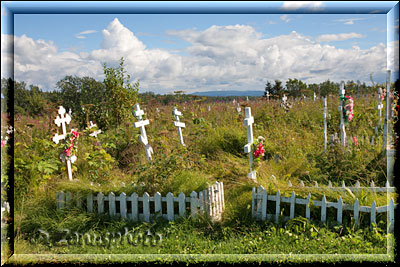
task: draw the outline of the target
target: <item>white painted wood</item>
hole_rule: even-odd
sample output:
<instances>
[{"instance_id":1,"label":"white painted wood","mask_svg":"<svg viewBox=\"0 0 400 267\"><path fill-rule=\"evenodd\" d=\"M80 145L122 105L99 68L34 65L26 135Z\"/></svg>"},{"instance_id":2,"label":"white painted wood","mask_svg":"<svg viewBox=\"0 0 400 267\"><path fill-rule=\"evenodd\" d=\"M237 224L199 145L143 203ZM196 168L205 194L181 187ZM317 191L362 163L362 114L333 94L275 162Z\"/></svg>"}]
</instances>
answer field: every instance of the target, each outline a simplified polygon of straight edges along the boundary
<instances>
[{"instance_id":1,"label":"white painted wood","mask_svg":"<svg viewBox=\"0 0 400 267\"><path fill-rule=\"evenodd\" d=\"M109 213L110 217L115 217L116 215L116 198L114 193L112 191L111 194L110 192L108 196L109 206Z\"/></svg>"},{"instance_id":2,"label":"white painted wood","mask_svg":"<svg viewBox=\"0 0 400 267\"><path fill-rule=\"evenodd\" d=\"M162 197L160 193L158 192L156 192L154 196L154 202L155 212L156 216L162 216Z\"/></svg>"},{"instance_id":3,"label":"white painted wood","mask_svg":"<svg viewBox=\"0 0 400 267\"><path fill-rule=\"evenodd\" d=\"M131 207L132 205L131 212L132 220L135 222L139 221L138 203L138 196L136 192L134 192L131 196Z\"/></svg>"},{"instance_id":4,"label":"white painted wood","mask_svg":"<svg viewBox=\"0 0 400 267\"><path fill-rule=\"evenodd\" d=\"M324 195L322 199L321 210L321 220L322 222L326 222L326 215L327 209L326 211L327 205L327 203L325 195Z\"/></svg>"},{"instance_id":5,"label":"white painted wood","mask_svg":"<svg viewBox=\"0 0 400 267\"><path fill-rule=\"evenodd\" d=\"M204 196L204 191L200 191L199 194L199 200L198 204L200 212L201 215L204 216L205 209ZM191 206L192 204L192 203L196 203L195 202L194 200L193 202L191 202ZM193 207L193 209L191 208L192 212L194 209ZM196 205L194 204L192 205ZM193 195L193 192L192 193Z\"/></svg>"},{"instance_id":6,"label":"white painted wood","mask_svg":"<svg viewBox=\"0 0 400 267\"><path fill-rule=\"evenodd\" d=\"M193 217L197 217L198 215L198 208L197 210L198 204L200 204L201 213L202 215L204 214L204 210L203 210L204 205L202 203L202 192L199 193L199 201L200 203L197 203L197 192L193 191L192 192L190 195L190 202L191 216Z\"/></svg>"},{"instance_id":7,"label":"white painted wood","mask_svg":"<svg viewBox=\"0 0 400 267\"><path fill-rule=\"evenodd\" d=\"M356 201L355 201L353 210L354 212L355 228L359 227L358 226L359 216L359 201L357 198Z\"/></svg>"},{"instance_id":8,"label":"white painted wood","mask_svg":"<svg viewBox=\"0 0 400 267\"><path fill-rule=\"evenodd\" d=\"M341 197L340 196L338 201L337 216L337 221L340 223L338 224L342 224L343 207L343 201Z\"/></svg>"},{"instance_id":9,"label":"white painted wood","mask_svg":"<svg viewBox=\"0 0 400 267\"><path fill-rule=\"evenodd\" d=\"M183 146L187 146L184 143L183 139L182 128L185 128L185 123L180 122L180 120L179 116L182 116L182 113L180 111L179 112L175 106L173 110L173 114L175 117L176 121L174 121L174 126L178 128L178 134L179 136L180 142Z\"/></svg>"},{"instance_id":10,"label":"white painted wood","mask_svg":"<svg viewBox=\"0 0 400 267\"><path fill-rule=\"evenodd\" d=\"M142 121L142 116L144 115L144 111L142 110L140 110L140 108L139 104L135 104L133 114L134 112L135 118L136 116L139 121L134 123L134 127L136 128L140 128L141 134L139 138L139 140L143 143L145 147L146 155L148 161L151 162L152 158L153 151L152 147L148 144L147 133L146 135L145 125L148 125L150 121L146 120Z\"/></svg>"},{"instance_id":11,"label":"white painted wood","mask_svg":"<svg viewBox=\"0 0 400 267\"><path fill-rule=\"evenodd\" d=\"M262 192L262 196L261 209L261 220L264 221L266 220L267 214L267 201L268 197L266 189L265 188Z\"/></svg>"},{"instance_id":12,"label":"white painted wood","mask_svg":"<svg viewBox=\"0 0 400 267\"><path fill-rule=\"evenodd\" d=\"M167 219L170 221L174 220L174 209L173 194L170 192L169 192L166 197L167 207Z\"/></svg>"},{"instance_id":13,"label":"white painted wood","mask_svg":"<svg viewBox=\"0 0 400 267\"><path fill-rule=\"evenodd\" d=\"M102 192L99 192L97 195L97 205L98 205L97 209L99 214L105 213L104 212L104 196Z\"/></svg>"},{"instance_id":14,"label":"white painted wood","mask_svg":"<svg viewBox=\"0 0 400 267\"><path fill-rule=\"evenodd\" d=\"M262 210L262 193L264 189L261 185L257 188L257 194L256 192L257 197L256 202L256 216L258 220L261 220L262 214L261 216Z\"/></svg>"},{"instance_id":15,"label":"white painted wood","mask_svg":"<svg viewBox=\"0 0 400 267\"><path fill-rule=\"evenodd\" d=\"M90 192L87 196L87 211L90 213L94 212L93 211L93 194L91 193Z\"/></svg>"},{"instance_id":16,"label":"white painted wood","mask_svg":"<svg viewBox=\"0 0 400 267\"><path fill-rule=\"evenodd\" d=\"M277 224L279 220L280 210L280 198L281 194L279 190L278 190L276 194L276 208L275 217L275 221Z\"/></svg>"},{"instance_id":17,"label":"white painted wood","mask_svg":"<svg viewBox=\"0 0 400 267\"><path fill-rule=\"evenodd\" d=\"M184 216L186 211L186 208L185 195L182 191L178 196L179 212L179 216Z\"/></svg>"},{"instance_id":18,"label":"white painted wood","mask_svg":"<svg viewBox=\"0 0 400 267\"><path fill-rule=\"evenodd\" d=\"M253 132L252 125L254 122L254 118L251 114L251 110L250 106L245 108L245 113L244 126L247 127L247 136L248 142L245 146L244 148L245 152L249 154L249 159L250 171L248 174L248 178L255 180L256 178L256 171L252 169L253 161L253 157L251 149L251 145L254 143L253 136Z\"/></svg>"},{"instance_id":19,"label":"white painted wood","mask_svg":"<svg viewBox=\"0 0 400 267\"><path fill-rule=\"evenodd\" d=\"M70 207L72 203L71 204L72 195L71 197L71 192L67 192L65 195L66 202L65 200L66 204L67 205L65 206Z\"/></svg>"},{"instance_id":20,"label":"white painted wood","mask_svg":"<svg viewBox=\"0 0 400 267\"><path fill-rule=\"evenodd\" d=\"M252 217L255 218L256 216L255 205L256 197L257 199L256 190L254 186L252 189L252 203L251 207L252 211Z\"/></svg>"},{"instance_id":21,"label":"white painted wood","mask_svg":"<svg viewBox=\"0 0 400 267\"><path fill-rule=\"evenodd\" d=\"M340 100L339 113L340 111L340 125L341 139L341 143L344 148L346 144L346 135L344 118L343 114L344 104L343 100ZM339 95L342 96L346 95L345 94L344 86L344 82L342 81L340 85Z\"/></svg>"},{"instance_id":22,"label":"white painted wood","mask_svg":"<svg viewBox=\"0 0 400 267\"><path fill-rule=\"evenodd\" d=\"M64 140L65 139L67 134L66 129L66 124L70 124L71 120L71 116L68 114L63 106L60 106L58 112L59 116L58 114L55 120L54 121L55 123L59 128L61 125L63 134L59 136L57 132L53 138L53 143L54 141L57 145L58 144L60 140ZM72 160L68 159L66 161L67 173L69 180L72 181L72 174L71 161Z\"/></svg>"},{"instance_id":23,"label":"white painted wood","mask_svg":"<svg viewBox=\"0 0 400 267\"><path fill-rule=\"evenodd\" d=\"M374 200L371 206L371 210L370 212L371 214L370 219L370 223L373 224L377 225L376 224L376 203Z\"/></svg>"},{"instance_id":24,"label":"white painted wood","mask_svg":"<svg viewBox=\"0 0 400 267\"><path fill-rule=\"evenodd\" d=\"M145 222L150 222L150 197L148 193L146 191L143 195L143 201L142 199L143 207L143 218Z\"/></svg>"},{"instance_id":25,"label":"white painted wood","mask_svg":"<svg viewBox=\"0 0 400 267\"><path fill-rule=\"evenodd\" d=\"M311 198L311 194L309 193L307 197L306 213L306 217L309 221L310 219L310 212Z\"/></svg>"},{"instance_id":26,"label":"white painted wood","mask_svg":"<svg viewBox=\"0 0 400 267\"><path fill-rule=\"evenodd\" d=\"M126 219L127 217L127 201L126 203L127 198L125 193L123 192L122 192L119 197L120 201L120 214L122 219Z\"/></svg>"},{"instance_id":27,"label":"white painted wood","mask_svg":"<svg viewBox=\"0 0 400 267\"><path fill-rule=\"evenodd\" d=\"M293 219L295 215L295 192L293 191L290 198L290 219ZM315 92L314 95L315 97Z\"/></svg>"}]
</instances>

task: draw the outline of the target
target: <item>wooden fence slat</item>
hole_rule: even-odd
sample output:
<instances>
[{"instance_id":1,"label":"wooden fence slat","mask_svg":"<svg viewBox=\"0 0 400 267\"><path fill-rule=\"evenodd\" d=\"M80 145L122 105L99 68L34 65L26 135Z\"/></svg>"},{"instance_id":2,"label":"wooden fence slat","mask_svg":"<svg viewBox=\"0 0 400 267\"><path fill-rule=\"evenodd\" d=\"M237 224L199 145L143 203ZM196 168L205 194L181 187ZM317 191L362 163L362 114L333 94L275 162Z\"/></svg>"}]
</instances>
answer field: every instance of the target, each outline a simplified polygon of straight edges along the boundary
<instances>
[{"instance_id":1,"label":"wooden fence slat","mask_svg":"<svg viewBox=\"0 0 400 267\"><path fill-rule=\"evenodd\" d=\"M255 187L254 186L252 189L252 206L251 204L252 212L252 217L254 218L256 217L255 204L256 198L257 198L255 190L256 191Z\"/></svg>"},{"instance_id":2,"label":"wooden fence slat","mask_svg":"<svg viewBox=\"0 0 400 267\"><path fill-rule=\"evenodd\" d=\"M72 197L71 192L67 192L65 195L66 199L66 206L69 207L70 207L72 203L71 202Z\"/></svg>"},{"instance_id":3,"label":"wooden fence slat","mask_svg":"<svg viewBox=\"0 0 400 267\"><path fill-rule=\"evenodd\" d=\"M97 201L98 209L98 213L100 214L104 213L104 196L102 192L99 192L97 195Z\"/></svg>"},{"instance_id":4,"label":"wooden fence slat","mask_svg":"<svg viewBox=\"0 0 400 267\"><path fill-rule=\"evenodd\" d=\"M132 219L135 223L136 222L139 220L138 203L138 196L136 192L134 192L131 196L131 213Z\"/></svg>"},{"instance_id":5,"label":"wooden fence slat","mask_svg":"<svg viewBox=\"0 0 400 267\"><path fill-rule=\"evenodd\" d=\"M214 189L212 185L209 189L209 194L210 210L210 218L213 218L215 215L215 208L214 203L215 205L214 196Z\"/></svg>"},{"instance_id":6,"label":"wooden fence slat","mask_svg":"<svg viewBox=\"0 0 400 267\"><path fill-rule=\"evenodd\" d=\"M264 189L262 186L260 186L257 188L257 192L256 209L256 218L259 220L263 219L262 218L262 204L261 206L262 198L262 193Z\"/></svg>"},{"instance_id":7,"label":"wooden fence slat","mask_svg":"<svg viewBox=\"0 0 400 267\"><path fill-rule=\"evenodd\" d=\"M190 203L191 215L192 217L196 217L198 215L198 211L197 206L198 208L197 197L197 193L195 191L191 191L193 192L190 195ZM203 206L202 201L200 196L199 199L201 210L203 210ZM200 193L201 197L203 195L201 191Z\"/></svg>"},{"instance_id":8,"label":"wooden fence slat","mask_svg":"<svg viewBox=\"0 0 400 267\"><path fill-rule=\"evenodd\" d=\"M82 194L79 192L78 191L76 198L76 203L78 208L81 209L82 207L82 201L81 197L82 199Z\"/></svg>"},{"instance_id":9,"label":"wooden fence slat","mask_svg":"<svg viewBox=\"0 0 400 267\"><path fill-rule=\"evenodd\" d=\"M321 210L321 220L322 222L326 222L326 213L327 209L326 211L327 206L325 194L322 199Z\"/></svg>"},{"instance_id":10,"label":"wooden fence slat","mask_svg":"<svg viewBox=\"0 0 400 267\"><path fill-rule=\"evenodd\" d=\"M179 216L184 216L185 214L186 209L185 194L182 192L181 192L178 197L179 201L178 199L179 207Z\"/></svg>"},{"instance_id":11,"label":"wooden fence slat","mask_svg":"<svg viewBox=\"0 0 400 267\"><path fill-rule=\"evenodd\" d=\"M112 191L111 194L110 192L108 196L109 206L109 213L110 217L115 217L116 215L116 200L115 195Z\"/></svg>"},{"instance_id":12,"label":"wooden fence slat","mask_svg":"<svg viewBox=\"0 0 400 267\"><path fill-rule=\"evenodd\" d=\"M311 194L309 193L307 197L306 211L306 215L305 215L308 220L310 220L310 212L311 198Z\"/></svg>"},{"instance_id":13,"label":"wooden fence slat","mask_svg":"<svg viewBox=\"0 0 400 267\"><path fill-rule=\"evenodd\" d=\"M291 195L290 204L290 219L293 219L294 218L295 210L295 192L293 191Z\"/></svg>"},{"instance_id":14,"label":"wooden fence slat","mask_svg":"<svg viewBox=\"0 0 400 267\"><path fill-rule=\"evenodd\" d=\"M261 218L262 221L265 221L267 216L267 192L265 188L262 193L262 197L261 210L262 211Z\"/></svg>"},{"instance_id":15,"label":"wooden fence slat","mask_svg":"<svg viewBox=\"0 0 400 267\"><path fill-rule=\"evenodd\" d=\"M199 200L198 204L200 212L200 213L203 217L204 213L204 208L205 210L204 201L204 195L203 191L200 191L199 194ZM192 197L193 192L197 194L197 193L193 191L191 194ZM193 213L194 208L193 210L191 207L192 213ZM194 201L192 202L191 200L191 203L194 203Z\"/></svg>"},{"instance_id":16,"label":"wooden fence slat","mask_svg":"<svg viewBox=\"0 0 400 267\"><path fill-rule=\"evenodd\" d=\"M158 192L156 192L154 196L154 201L155 213L157 217L160 216L162 216L162 197L160 193Z\"/></svg>"},{"instance_id":17,"label":"wooden fence slat","mask_svg":"<svg viewBox=\"0 0 400 267\"><path fill-rule=\"evenodd\" d=\"M170 192L169 192L166 197L167 203L167 219L170 221L174 220L174 209L173 194Z\"/></svg>"},{"instance_id":18,"label":"wooden fence slat","mask_svg":"<svg viewBox=\"0 0 400 267\"><path fill-rule=\"evenodd\" d=\"M359 214L359 201L357 198L354 204L354 212L355 228L359 227L358 226Z\"/></svg>"},{"instance_id":19,"label":"wooden fence slat","mask_svg":"<svg viewBox=\"0 0 400 267\"><path fill-rule=\"evenodd\" d=\"M127 209L126 194L123 192L122 192L119 197L120 199L120 210L121 218L126 219L127 217Z\"/></svg>"},{"instance_id":20,"label":"wooden fence slat","mask_svg":"<svg viewBox=\"0 0 400 267\"><path fill-rule=\"evenodd\" d=\"M343 207L343 201L341 197L340 196L338 201L337 216L337 221L340 223L338 224L342 224Z\"/></svg>"},{"instance_id":21,"label":"wooden fence slat","mask_svg":"<svg viewBox=\"0 0 400 267\"><path fill-rule=\"evenodd\" d=\"M91 213L92 211L93 213L93 194L91 193L90 192L87 196L87 212Z\"/></svg>"},{"instance_id":22,"label":"wooden fence slat","mask_svg":"<svg viewBox=\"0 0 400 267\"><path fill-rule=\"evenodd\" d=\"M278 190L276 194L276 205L275 218L275 222L278 223L280 212L280 190Z\"/></svg>"},{"instance_id":23,"label":"wooden fence slat","mask_svg":"<svg viewBox=\"0 0 400 267\"><path fill-rule=\"evenodd\" d=\"M374 200L371 206L371 209L370 214L371 212L370 221L371 225L374 224L376 224L376 203Z\"/></svg>"},{"instance_id":24,"label":"wooden fence slat","mask_svg":"<svg viewBox=\"0 0 400 267\"><path fill-rule=\"evenodd\" d=\"M150 202L150 198L148 193L146 191L143 195L143 202L142 200L143 206L143 220L146 222L150 222L150 206L149 208Z\"/></svg>"}]
</instances>

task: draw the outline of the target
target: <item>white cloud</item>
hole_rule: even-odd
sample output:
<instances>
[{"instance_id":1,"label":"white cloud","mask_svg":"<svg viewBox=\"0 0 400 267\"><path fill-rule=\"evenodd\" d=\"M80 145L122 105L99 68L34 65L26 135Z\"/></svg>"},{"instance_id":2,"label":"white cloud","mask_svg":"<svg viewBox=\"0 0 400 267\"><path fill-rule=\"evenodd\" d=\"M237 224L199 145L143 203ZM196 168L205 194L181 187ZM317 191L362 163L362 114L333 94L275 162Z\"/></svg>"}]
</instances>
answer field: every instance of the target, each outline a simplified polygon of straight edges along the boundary
<instances>
[{"instance_id":1,"label":"white cloud","mask_svg":"<svg viewBox=\"0 0 400 267\"><path fill-rule=\"evenodd\" d=\"M292 19L288 18L288 15L283 15L279 17L281 18L280 19L286 22L287 23Z\"/></svg>"},{"instance_id":2,"label":"white cloud","mask_svg":"<svg viewBox=\"0 0 400 267\"><path fill-rule=\"evenodd\" d=\"M326 34L316 37L316 41L319 42L326 42L337 41L341 41L356 38L362 38L366 37L364 35L352 32L352 33L331 34Z\"/></svg>"},{"instance_id":3,"label":"white cloud","mask_svg":"<svg viewBox=\"0 0 400 267\"><path fill-rule=\"evenodd\" d=\"M333 21L343 22L343 24L350 25L354 25L354 21L366 20L364 19L366 18L352 18L348 19L338 19Z\"/></svg>"},{"instance_id":4,"label":"white cloud","mask_svg":"<svg viewBox=\"0 0 400 267\"><path fill-rule=\"evenodd\" d=\"M322 45L309 37L293 31L289 34L267 38L250 26L244 25L212 26L204 30L189 29L168 31L167 35L182 39L191 44L181 52L147 48L143 42L136 37L132 30L125 27L118 19L114 19L102 32L103 38L100 49L86 52L60 52L54 43L30 38L26 36L15 37L15 71L16 79L53 89L56 83L66 75L90 76L99 80L103 79L102 63L106 62L108 66L116 66L122 56L125 60L125 69L134 80L139 79L141 92L152 90L158 93L165 93L172 90L183 90L187 92L206 90L229 89L239 90L250 89L262 90L266 80L279 80L284 81L290 78L297 78L307 82L322 82L328 79L335 81L352 79L369 82L369 73L384 73L387 65L386 46L381 43L368 49L361 49L357 47L346 49L340 49L328 44ZM321 39L329 41L349 38L349 35L320 35ZM356 34L352 33L352 38L361 38Z\"/></svg>"},{"instance_id":5,"label":"white cloud","mask_svg":"<svg viewBox=\"0 0 400 267\"><path fill-rule=\"evenodd\" d=\"M324 6L322 1L284 1L283 5L282 5L281 9L285 10L289 10L291 11L296 10L302 8L306 8L313 11L318 11L323 10L323 8Z\"/></svg>"},{"instance_id":6,"label":"white cloud","mask_svg":"<svg viewBox=\"0 0 400 267\"><path fill-rule=\"evenodd\" d=\"M91 33L95 33L98 31L94 30L85 30L87 31L83 31L75 35L76 38L80 39L84 39L87 37L84 35L93 34Z\"/></svg>"}]
</instances>

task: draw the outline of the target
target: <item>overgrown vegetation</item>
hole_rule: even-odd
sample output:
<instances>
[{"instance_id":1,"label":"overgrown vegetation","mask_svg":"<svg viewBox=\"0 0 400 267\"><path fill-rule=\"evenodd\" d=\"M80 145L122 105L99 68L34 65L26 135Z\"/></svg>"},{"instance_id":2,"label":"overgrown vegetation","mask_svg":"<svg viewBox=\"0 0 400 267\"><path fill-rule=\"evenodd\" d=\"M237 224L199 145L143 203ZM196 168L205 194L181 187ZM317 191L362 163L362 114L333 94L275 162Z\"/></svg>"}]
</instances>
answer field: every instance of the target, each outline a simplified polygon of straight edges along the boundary
<instances>
[{"instance_id":1,"label":"overgrown vegetation","mask_svg":"<svg viewBox=\"0 0 400 267\"><path fill-rule=\"evenodd\" d=\"M254 117L254 137L263 136L265 152L257 167L257 184L248 179L249 163L243 147L247 142L246 129L243 125L243 113L236 112L236 105L227 99L218 103L215 98L198 98L186 95L164 96L149 94L137 95L138 83L130 85L121 62L118 68L105 68L106 79L103 84L88 78L67 77L58 83L62 91L56 96L35 90L21 98L37 99L27 103L16 101L16 110L14 155L16 252L67 254L81 253L96 254L151 254L387 254L388 242L393 242L392 236L386 233L386 220L383 215L371 229L367 223L355 230L351 212L345 215L343 227L330 220L326 226L315 220L307 221L300 216L286 223L254 222L251 216L251 188L261 185L272 195L279 189L283 196L289 196L293 189L288 187L289 180L293 185L301 183L327 185L329 180L337 187L344 181L348 185L359 181L362 186L369 186L372 180L378 186L384 186L386 181L386 160L382 156L381 129L376 135L374 128L378 122L376 96L355 99L355 117L346 128L348 137L375 136L375 144L371 145L361 141L359 145L352 143L345 150L335 145L329 146L327 152L323 154L323 135L322 100L296 102L286 114L278 103L259 97L247 102L239 98L242 108L250 106ZM104 192L150 194L171 192L175 195L203 190L216 181L224 181L226 208L222 222L214 223L202 218L198 220L184 218L174 222L159 221L151 224L136 224L126 221L112 221L107 217L87 213L75 208L61 212L55 209L55 195L57 191ZM65 228L73 232L104 235L108 232L124 231L125 227L133 231L150 231L164 235L161 244L154 246L133 246L125 244L106 247L85 245L67 246L53 244L41 238L38 229L48 232L56 240ZM58 130L54 122L59 104L72 108L72 124L67 127L77 129L79 133L77 160L73 165L73 182L68 181L64 164L59 160L60 148L50 139ZM312 199L321 199L325 194L328 201L335 201L341 196L345 203L353 203L357 197L362 205L370 206L374 200L378 205L386 205L388 195L382 193L360 192L356 193L311 191ZM139 129L133 128L134 118L131 113L131 107L138 99L150 123L146 127L147 135L154 152L152 164L147 162L142 144L139 140ZM339 96L330 96L328 100L328 136L338 131L340 120L337 110ZM180 145L172 114L173 105L183 112L182 121L187 124L183 131L186 148ZM104 131L96 137L90 136L89 123L92 119ZM296 189L296 195L306 197L311 190ZM38 101L44 105L32 108L24 105L35 105ZM114 98L93 95L94 91ZM290 80L294 87L296 80Z\"/></svg>"}]
</instances>

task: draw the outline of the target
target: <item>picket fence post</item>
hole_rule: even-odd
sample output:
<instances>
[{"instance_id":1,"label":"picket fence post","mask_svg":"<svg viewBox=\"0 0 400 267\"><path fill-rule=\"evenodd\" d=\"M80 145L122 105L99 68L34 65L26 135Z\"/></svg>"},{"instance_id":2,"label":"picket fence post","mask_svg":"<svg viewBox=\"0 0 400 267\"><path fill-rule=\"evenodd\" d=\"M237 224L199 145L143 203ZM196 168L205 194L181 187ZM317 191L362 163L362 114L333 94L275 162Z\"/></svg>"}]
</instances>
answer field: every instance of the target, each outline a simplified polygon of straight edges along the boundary
<instances>
[{"instance_id":1,"label":"picket fence post","mask_svg":"<svg viewBox=\"0 0 400 267\"><path fill-rule=\"evenodd\" d=\"M150 197L148 193L146 191L143 195L142 199L143 207L143 220L146 222L150 222L150 210L149 206L150 204L149 199Z\"/></svg>"},{"instance_id":2,"label":"picket fence post","mask_svg":"<svg viewBox=\"0 0 400 267\"><path fill-rule=\"evenodd\" d=\"M166 197L167 205L167 217L168 221L172 221L174 218L174 207L173 194L170 192L169 192Z\"/></svg>"},{"instance_id":3,"label":"picket fence post","mask_svg":"<svg viewBox=\"0 0 400 267\"><path fill-rule=\"evenodd\" d=\"M193 217L197 217L198 216L198 212L197 208L198 204L200 204L201 209L204 206L200 203L202 202L201 195L202 197L202 192L199 193L199 203L197 202L197 192L193 191L192 192L190 195L191 200L190 201L191 216Z\"/></svg>"}]
</instances>

